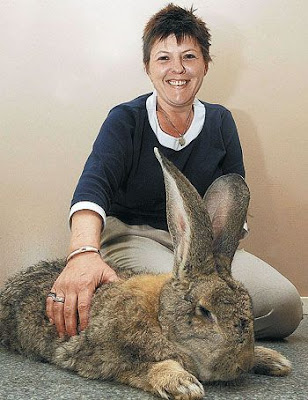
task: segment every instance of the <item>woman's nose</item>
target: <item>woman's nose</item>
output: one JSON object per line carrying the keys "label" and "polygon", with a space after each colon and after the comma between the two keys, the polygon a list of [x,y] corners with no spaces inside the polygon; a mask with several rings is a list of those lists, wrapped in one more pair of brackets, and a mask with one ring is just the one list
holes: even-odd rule
{"label": "woman's nose", "polygon": [[186,72],[183,62],[184,61],[180,58],[175,58],[173,62],[172,69],[173,72],[178,74],[182,74]]}

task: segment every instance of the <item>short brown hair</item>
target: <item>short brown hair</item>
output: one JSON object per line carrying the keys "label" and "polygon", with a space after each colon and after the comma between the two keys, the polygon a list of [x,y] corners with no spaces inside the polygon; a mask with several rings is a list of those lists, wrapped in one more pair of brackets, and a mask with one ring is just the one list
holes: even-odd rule
{"label": "short brown hair", "polygon": [[186,36],[196,40],[200,46],[204,60],[207,63],[211,61],[209,51],[211,35],[203,20],[195,16],[193,8],[189,9],[182,8],[171,3],[152,16],[144,28],[143,37],[143,61],[145,66],[147,67],[150,60],[150,54],[154,43],[158,40],[163,40],[174,34],[179,44]]}

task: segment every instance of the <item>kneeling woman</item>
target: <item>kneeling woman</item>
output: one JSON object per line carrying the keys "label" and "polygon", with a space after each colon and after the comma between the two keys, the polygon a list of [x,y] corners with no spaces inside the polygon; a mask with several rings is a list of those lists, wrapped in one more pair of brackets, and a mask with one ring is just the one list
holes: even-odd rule
{"label": "kneeling woman", "polygon": [[[165,210],[165,193],[162,173],[153,152],[155,146],[180,169],[202,196],[215,178],[228,173],[237,173],[245,177],[242,153],[236,126],[230,112],[222,106],[206,103],[196,98],[208,69],[211,58],[209,53],[210,35],[205,23],[191,11],[170,4],[151,18],[144,29],[143,42],[143,59],[146,71],[155,89],[153,93],[143,95],[131,101],[117,106],[111,110],[98,135],[74,194],[71,210],[71,227],[70,256],[67,265],[51,289],[60,301],[47,298],[47,315],[56,324],[59,336],[78,334],[77,320],[79,319],[79,330],[85,329],[92,296],[97,286],[118,279],[111,266],[115,261],[120,267],[157,272],[172,271],[173,255],[172,243],[167,228]],[[244,283],[253,300],[256,338],[282,338],[291,334],[297,327],[302,317],[302,307],[299,295],[293,285],[273,268],[251,254],[237,250],[233,263],[233,276]]]}

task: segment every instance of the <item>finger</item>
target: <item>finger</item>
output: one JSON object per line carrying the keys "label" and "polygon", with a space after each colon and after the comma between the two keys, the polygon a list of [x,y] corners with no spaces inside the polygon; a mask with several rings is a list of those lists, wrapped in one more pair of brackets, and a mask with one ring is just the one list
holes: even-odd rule
{"label": "finger", "polygon": [[108,267],[109,268],[105,268],[101,277],[101,283],[107,283],[112,282],[120,280],[119,279],[116,273],[112,268]]}
{"label": "finger", "polygon": [[93,296],[93,292],[89,290],[84,290],[79,293],[78,298],[78,310],[80,326],[80,331],[82,331],[86,328],[88,324],[90,307],[91,301]]}
{"label": "finger", "polygon": [[[53,305],[53,298],[51,297],[46,297],[46,314],[50,322],[50,323],[54,324],[54,320]],[[55,289],[53,288],[52,288],[49,293],[55,293]]]}
{"label": "finger", "polygon": [[[64,315],[64,303],[60,302],[53,301],[53,310],[54,320],[59,337],[64,337],[66,333]],[[62,293],[58,291],[57,293],[57,297],[65,297]]]}
{"label": "finger", "polygon": [[113,282],[120,280],[120,279],[114,271],[112,271],[114,272],[110,274],[107,279],[106,283]]}
{"label": "finger", "polygon": [[77,334],[77,295],[70,295],[72,296],[68,296],[65,298],[64,309],[64,320],[66,331],[69,336],[73,336]]}

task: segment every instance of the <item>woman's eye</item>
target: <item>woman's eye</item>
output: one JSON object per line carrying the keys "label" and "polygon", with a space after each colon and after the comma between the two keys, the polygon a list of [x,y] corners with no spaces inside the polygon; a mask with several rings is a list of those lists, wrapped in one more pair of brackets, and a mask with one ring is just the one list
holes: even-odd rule
{"label": "woman's eye", "polygon": [[160,61],[165,61],[169,60],[168,56],[161,56],[157,59]]}
{"label": "woman's eye", "polygon": [[194,54],[190,53],[187,54],[183,57],[186,59],[195,59],[196,57]]}

